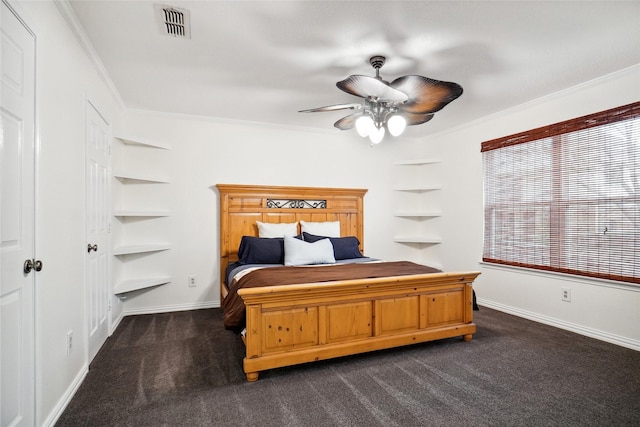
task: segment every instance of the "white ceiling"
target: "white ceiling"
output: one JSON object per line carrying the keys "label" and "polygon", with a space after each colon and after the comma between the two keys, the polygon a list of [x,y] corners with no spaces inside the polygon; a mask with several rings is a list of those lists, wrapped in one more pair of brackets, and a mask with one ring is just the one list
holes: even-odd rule
{"label": "white ceiling", "polygon": [[[82,1],[68,0],[127,108],[333,130],[333,122],[350,112],[297,113],[298,110],[361,100],[338,89],[334,84],[352,74],[376,75],[367,60],[377,53],[388,57],[380,75],[388,81],[410,73],[461,84],[465,93],[441,111],[428,123],[412,127],[406,135],[418,137],[450,128],[640,63],[640,1],[253,1]],[[154,2],[190,10],[191,39],[179,39],[161,34],[154,10]]]}

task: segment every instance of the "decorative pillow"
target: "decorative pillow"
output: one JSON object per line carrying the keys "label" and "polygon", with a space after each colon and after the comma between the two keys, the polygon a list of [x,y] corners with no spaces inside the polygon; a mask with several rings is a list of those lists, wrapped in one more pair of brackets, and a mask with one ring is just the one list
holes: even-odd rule
{"label": "decorative pillow", "polygon": [[[262,238],[251,236],[243,236],[238,250],[238,264],[284,264],[284,238]],[[303,236],[297,235],[295,239],[301,240]]]}
{"label": "decorative pillow", "polygon": [[[331,241],[334,251],[334,258],[337,260],[360,258],[364,257],[359,249],[359,240],[354,236],[349,236],[347,237],[336,238],[330,237],[329,240]],[[315,235],[303,232],[303,240],[309,242],[315,242],[328,237]]]}
{"label": "decorative pillow", "polygon": [[284,264],[287,266],[292,266],[318,264],[324,264],[335,263],[333,247],[329,239],[323,239],[312,243],[303,241],[289,236],[284,236]]}
{"label": "decorative pillow", "polygon": [[302,220],[300,221],[301,227],[301,231],[320,236],[333,237],[340,237],[340,221],[316,222],[307,222]]}
{"label": "decorative pillow", "polygon": [[267,223],[256,221],[259,233],[259,237],[270,238],[284,237],[285,235],[294,236],[297,234],[297,222],[291,223]]}
{"label": "decorative pillow", "polygon": [[244,264],[284,264],[284,242],[283,238],[262,238],[250,236],[243,236],[238,251],[239,263]]}

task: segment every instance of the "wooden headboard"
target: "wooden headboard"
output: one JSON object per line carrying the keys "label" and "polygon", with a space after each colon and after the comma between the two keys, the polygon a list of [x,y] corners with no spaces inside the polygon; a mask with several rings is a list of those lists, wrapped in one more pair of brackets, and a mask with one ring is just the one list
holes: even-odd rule
{"label": "wooden headboard", "polygon": [[360,242],[360,250],[364,253],[363,199],[367,189],[268,186],[217,184],[220,201],[220,264],[221,290],[227,290],[224,286],[224,275],[228,264],[238,259],[237,251],[243,235],[258,236],[256,221],[275,223],[293,223],[302,220],[310,222],[340,221],[341,236],[356,236]]}

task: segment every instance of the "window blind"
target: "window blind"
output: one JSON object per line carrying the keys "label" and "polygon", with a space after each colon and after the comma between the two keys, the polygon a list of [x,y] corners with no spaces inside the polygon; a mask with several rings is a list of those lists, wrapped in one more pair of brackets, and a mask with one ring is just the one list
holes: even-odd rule
{"label": "window blind", "polygon": [[640,102],[482,143],[485,205],[485,221],[483,261],[532,268],[640,284]]}

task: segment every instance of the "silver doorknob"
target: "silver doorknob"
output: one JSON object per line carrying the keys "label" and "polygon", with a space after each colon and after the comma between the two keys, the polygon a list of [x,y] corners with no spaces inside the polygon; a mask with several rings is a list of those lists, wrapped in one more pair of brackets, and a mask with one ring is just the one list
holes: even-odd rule
{"label": "silver doorknob", "polygon": [[33,260],[29,259],[28,259],[24,262],[23,269],[24,273],[26,274],[30,273],[33,269],[34,265]]}
{"label": "silver doorknob", "polygon": [[43,264],[41,260],[37,260],[27,259],[24,263],[23,268],[23,272],[26,274],[30,273],[33,269],[37,272],[41,271],[43,267]]}
{"label": "silver doorknob", "polygon": [[92,250],[97,252],[98,248],[98,246],[99,245],[95,244],[94,245],[88,244],[88,252],[89,254]]}

